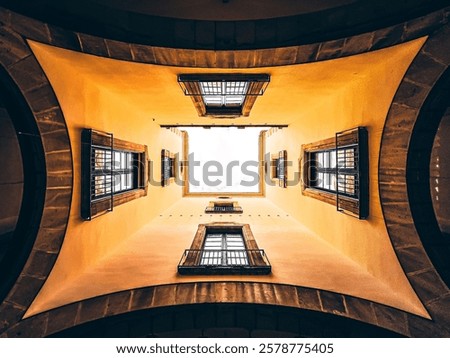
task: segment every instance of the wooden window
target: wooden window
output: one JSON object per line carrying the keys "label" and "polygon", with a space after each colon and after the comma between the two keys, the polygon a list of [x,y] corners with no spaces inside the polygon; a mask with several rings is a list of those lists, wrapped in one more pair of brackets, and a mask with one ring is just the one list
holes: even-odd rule
{"label": "wooden window", "polygon": [[203,251],[200,260],[200,266],[248,266],[249,261],[243,238],[242,232],[230,232],[226,230],[211,233],[207,233],[204,240]]}
{"label": "wooden window", "polygon": [[82,160],[81,167],[82,173],[81,218],[89,220],[112,210],[116,206],[146,195],[147,191],[147,147],[114,138],[112,134],[88,129],[82,129]]}
{"label": "wooden window", "polygon": [[138,154],[134,152],[113,150],[98,146],[92,145],[92,156],[93,160],[91,173],[93,185],[92,192],[92,199],[100,199],[113,193],[114,194],[138,188],[138,165],[135,164],[138,162]]}
{"label": "wooden window", "polygon": [[205,210],[205,213],[242,213],[243,211],[241,206],[239,206],[238,202],[234,201],[235,202],[229,201],[211,201]]}
{"label": "wooden window", "polygon": [[253,105],[257,97],[263,95],[267,87],[270,80],[270,75],[266,74],[183,74],[178,76],[178,81],[185,95],[191,96],[195,107],[200,116],[229,117],[248,116]]}
{"label": "wooden window", "polygon": [[172,155],[170,151],[163,149],[161,152],[161,183],[163,187],[167,186],[171,183],[171,178],[175,178],[175,158],[173,154]]}
{"label": "wooden window", "polygon": [[213,223],[208,225],[200,224],[190,249],[185,250],[178,266],[178,272],[184,275],[191,274],[195,275],[228,274],[250,274],[257,275],[270,274],[271,270],[271,265],[264,251],[259,249],[248,224],[225,223]]}
{"label": "wooden window", "polygon": [[368,214],[368,139],[367,131],[363,126],[353,129],[337,133],[335,137],[302,146],[303,158],[303,194],[326,202],[335,205],[339,211],[356,216],[361,219],[367,218]]}
{"label": "wooden window", "polygon": [[287,187],[287,151],[282,149],[279,153],[271,157],[271,178],[277,182],[280,187],[285,188]]}

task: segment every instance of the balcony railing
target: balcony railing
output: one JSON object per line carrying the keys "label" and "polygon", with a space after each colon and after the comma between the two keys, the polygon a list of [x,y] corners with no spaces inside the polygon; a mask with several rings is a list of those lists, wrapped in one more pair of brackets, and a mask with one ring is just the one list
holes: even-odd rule
{"label": "balcony railing", "polygon": [[178,274],[191,275],[231,274],[238,274],[261,275],[270,274],[271,270],[271,266],[268,258],[263,249],[242,250],[213,250],[209,249],[203,250],[188,249],[184,251],[178,266]]}

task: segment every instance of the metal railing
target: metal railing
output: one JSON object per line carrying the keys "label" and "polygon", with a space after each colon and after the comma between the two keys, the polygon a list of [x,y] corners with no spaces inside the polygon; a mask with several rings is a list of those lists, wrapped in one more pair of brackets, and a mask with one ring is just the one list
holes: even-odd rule
{"label": "metal railing", "polygon": [[268,258],[263,249],[241,249],[237,250],[227,249],[186,249],[183,254],[178,265],[178,272],[181,274],[215,274],[219,273],[260,274],[269,274],[271,271],[271,266]]}

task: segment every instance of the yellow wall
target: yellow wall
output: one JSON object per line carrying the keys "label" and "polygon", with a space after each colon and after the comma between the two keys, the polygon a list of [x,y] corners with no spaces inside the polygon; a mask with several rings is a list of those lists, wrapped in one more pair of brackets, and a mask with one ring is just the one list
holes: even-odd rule
{"label": "yellow wall", "polygon": [[[275,132],[267,138],[265,151],[275,153],[284,149],[288,151],[288,160],[293,162],[288,171],[288,176],[291,181],[295,172],[299,173],[299,160],[301,156],[301,145],[333,137],[336,132],[360,126],[368,127],[369,138],[370,217],[366,220],[359,220],[336,211],[336,207],[313,198],[303,196],[301,192],[301,183],[284,189],[274,186],[266,186],[267,198],[290,213],[300,222],[364,268],[371,274],[381,279],[406,297],[412,297],[414,294],[400,266],[393,250],[387,233],[382,214],[378,189],[378,161],[382,131],[389,107],[398,86],[411,61],[423,43],[423,39],[371,54],[378,57],[378,61],[374,61],[362,71],[349,78],[345,86],[331,94],[327,93],[320,98],[321,103],[313,108],[307,113],[296,114],[294,110],[288,120],[290,127]],[[339,63],[346,59],[333,60],[336,69],[340,67]],[[297,99],[301,107],[301,97]],[[365,53],[361,58],[370,55]],[[296,96],[293,91],[290,96]]]}
{"label": "yellow wall", "polygon": [[[372,275],[354,261],[320,238],[286,212],[265,198],[250,198],[234,197],[244,209],[243,214],[205,214],[205,208],[213,197],[196,198],[190,197],[178,201],[133,235],[115,250],[77,277],[52,285],[52,289],[40,294],[26,314],[30,315],[82,299],[133,288],[172,283],[207,281],[231,281],[279,283],[318,288],[364,298],[392,306],[421,315],[427,315],[417,297],[403,294]],[[234,222],[249,224],[259,247],[265,250],[272,266],[272,274],[260,276],[243,275],[181,276],[177,274],[177,266],[185,249],[190,248],[199,224],[207,224],[212,222]],[[172,298],[167,297],[169,303]]]}
{"label": "yellow wall", "polygon": [[[80,171],[80,128],[89,127],[113,132],[117,138],[149,145],[150,158],[156,159],[155,173],[160,173],[159,158],[162,147],[176,153],[181,150],[181,137],[177,134],[160,128],[156,123],[211,123],[211,118],[197,118],[190,98],[184,96],[176,82],[176,73],[197,73],[196,69],[181,69],[115,61],[31,43],[32,48],[48,76],[61,104],[68,126],[73,149],[75,177],[73,201],[68,230],[57,264],[27,315],[93,296],[134,288],[166,283],[227,280],[273,282],[313,287],[354,295],[426,316],[426,312],[411,288],[396,259],[385,228],[378,197],[377,176],[377,160],[382,129],[390,102],[405,71],[424,41],[420,39],[394,48],[332,61],[274,68],[254,69],[248,72],[263,72],[272,74],[271,82],[265,94],[257,99],[250,117],[236,119],[235,123],[267,123],[290,124],[287,129],[279,130],[267,138],[267,151],[274,152],[286,149],[297,171],[301,145],[330,137],[337,131],[360,125],[368,126],[370,142],[371,213],[368,220],[362,221],[337,213],[333,206],[301,195],[300,185],[286,189],[268,186],[266,192],[267,198],[238,198],[245,211],[242,216],[205,216],[204,209],[211,198],[181,198],[181,187],[173,184],[166,188],[150,186],[148,196],[117,207],[113,212],[89,222],[82,222],[79,217]],[[181,277],[177,275],[177,265],[185,248],[189,248],[199,223],[207,223],[211,221],[234,221],[250,224],[259,246],[267,251],[273,267],[272,276],[247,276]],[[202,72],[216,72],[216,69],[203,69]],[[294,176],[291,166],[288,177]]]}
{"label": "yellow wall", "polygon": [[161,149],[167,149],[174,153],[181,152],[182,144],[181,135],[171,130],[161,129],[153,120],[150,114],[135,106],[131,106],[121,95],[104,87],[101,83],[90,80],[82,67],[77,66],[76,58],[79,54],[64,50],[64,57],[60,57],[62,50],[32,42],[30,44],[52,85],[62,108],[69,132],[71,142],[74,170],[74,184],[69,223],[62,249],[51,275],[41,294],[46,294],[46,289],[51,294],[53,284],[57,285],[78,275],[110,252],[158,214],[181,197],[181,187],[174,184],[164,187],[149,184],[147,196],[116,207],[112,212],[89,221],[83,221],[80,217],[80,202],[81,132],[82,128],[92,128],[114,133],[114,137],[136,143],[147,145],[149,156],[153,163],[153,177],[160,182],[161,164]]}

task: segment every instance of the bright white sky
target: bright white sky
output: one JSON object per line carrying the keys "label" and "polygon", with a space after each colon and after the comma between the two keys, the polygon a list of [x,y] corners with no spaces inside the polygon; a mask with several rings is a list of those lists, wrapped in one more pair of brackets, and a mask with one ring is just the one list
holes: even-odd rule
{"label": "bright white sky", "polygon": [[256,127],[241,129],[233,127],[213,127],[209,129],[198,127],[179,128],[187,131],[189,136],[189,171],[190,175],[189,192],[194,193],[202,193],[206,192],[219,193],[229,192],[240,193],[254,193],[259,191],[258,169],[259,133],[267,128]]}

